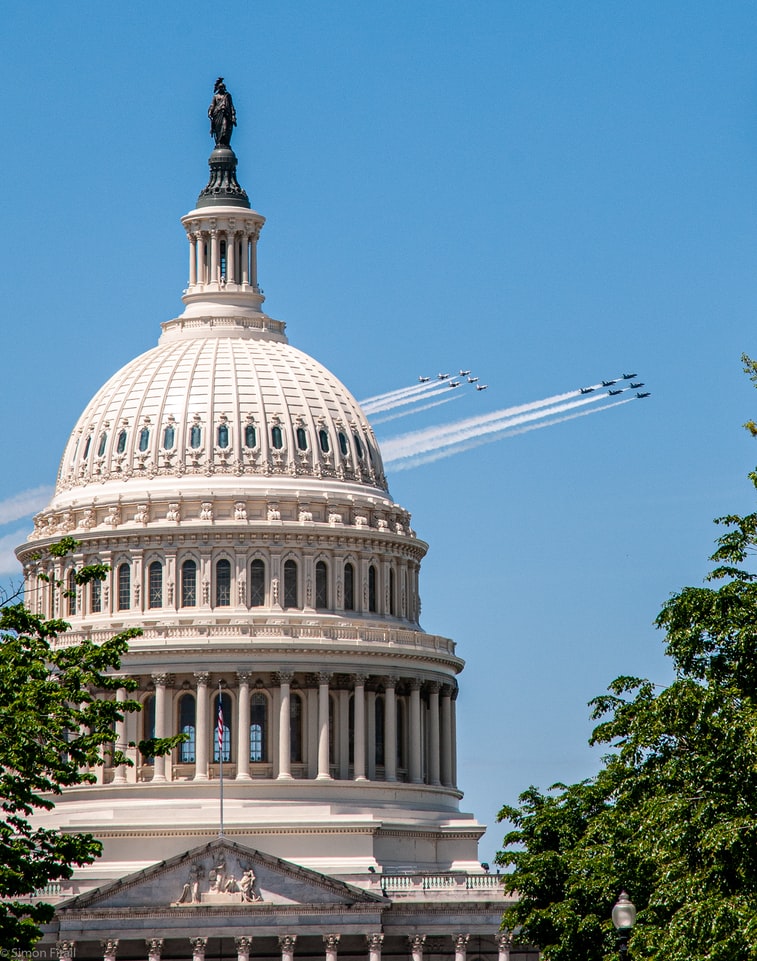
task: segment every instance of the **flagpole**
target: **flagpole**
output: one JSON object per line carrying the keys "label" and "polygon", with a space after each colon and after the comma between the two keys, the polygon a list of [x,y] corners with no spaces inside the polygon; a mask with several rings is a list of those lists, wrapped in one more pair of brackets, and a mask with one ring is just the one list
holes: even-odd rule
{"label": "flagpole", "polygon": [[223,797],[223,756],[224,724],[222,694],[222,688],[219,680],[218,707],[217,734],[217,738],[219,754],[219,781],[220,821],[219,838],[223,838],[224,832]]}

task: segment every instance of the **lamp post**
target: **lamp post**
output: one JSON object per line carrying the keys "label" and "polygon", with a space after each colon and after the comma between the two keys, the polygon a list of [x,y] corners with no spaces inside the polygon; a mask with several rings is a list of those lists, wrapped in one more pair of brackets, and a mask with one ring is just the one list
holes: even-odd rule
{"label": "lamp post", "polygon": [[625,961],[628,957],[628,941],[635,923],[636,915],[636,909],[625,891],[621,891],[619,898],[612,910],[612,921],[617,931],[619,954],[621,961]]}

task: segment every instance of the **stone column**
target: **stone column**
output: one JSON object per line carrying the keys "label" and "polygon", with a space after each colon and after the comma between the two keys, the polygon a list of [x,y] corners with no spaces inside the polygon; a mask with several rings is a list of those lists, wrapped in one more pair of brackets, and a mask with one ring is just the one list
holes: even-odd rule
{"label": "stone column", "polygon": [[208,743],[209,739],[208,720],[208,684],[210,676],[208,672],[198,672],[193,675],[197,681],[196,698],[196,712],[195,753],[196,761],[195,780],[202,781],[208,780]]}
{"label": "stone column", "polygon": [[187,234],[189,242],[189,286],[191,287],[195,285],[197,281],[197,242],[195,236],[191,234]]}
{"label": "stone column", "polygon": [[451,686],[445,685],[442,690],[441,709],[441,781],[444,786],[453,787],[452,766],[452,727]]}
{"label": "stone column", "polygon": [[[125,753],[127,745],[127,741],[125,733],[125,727],[126,723],[125,719],[115,722],[115,750]],[[119,764],[115,766],[114,773],[113,783],[118,784],[123,784],[127,783],[126,770],[126,764]],[[118,688],[116,692],[116,702],[122,704],[127,700],[127,693],[125,688]]]}
{"label": "stone column", "polygon": [[73,961],[76,949],[76,942],[72,940],[61,940],[56,943],[56,956],[59,961]]}
{"label": "stone column", "polygon": [[396,696],[396,677],[385,677],[385,699],[384,754],[385,777],[386,781],[397,781],[397,719]]}
{"label": "stone column", "polygon": [[164,939],[162,938],[146,939],[146,945],[148,953],[148,961],[160,961]]}
{"label": "stone column", "polygon": [[207,937],[194,937],[189,938],[192,948],[192,961],[205,961],[205,952],[208,939]]}
{"label": "stone column", "polygon": [[376,776],[376,746],[375,711],[376,694],[374,690],[369,690],[366,695],[367,719],[367,776],[369,780],[375,780]]}
{"label": "stone column", "polygon": [[279,936],[278,939],[281,951],[281,961],[293,961],[294,955],[294,949],[297,939],[297,935],[287,935],[283,936]]}
{"label": "stone column", "polygon": [[429,736],[429,782],[433,785],[440,785],[440,722],[439,695],[440,683],[435,681],[429,684],[429,719],[430,723]]}
{"label": "stone column", "polygon": [[412,961],[423,961],[423,953],[426,935],[412,935],[407,937],[410,947]]}
{"label": "stone column", "polygon": [[217,283],[219,280],[219,272],[220,264],[219,251],[220,247],[219,240],[219,236],[217,230],[210,230],[210,266],[209,283]]}
{"label": "stone column", "polygon": [[318,713],[319,734],[318,749],[318,771],[316,779],[321,780],[331,779],[330,770],[329,747],[329,682],[332,675],[321,671],[318,675],[319,690]]}
{"label": "stone column", "polygon": [[340,934],[327,934],[322,936],[325,948],[325,957],[326,961],[337,961],[337,950],[340,939]]}
{"label": "stone column", "polygon": [[[169,675],[165,673],[151,674],[155,687],[155,700],[154,704],[155,720],[155,738],[166,738],[166,688],[169,681]],[[153,782],[166,782],[165,765],[165,756],[155,756],[153,760]]]}
{"label": "stone column", "polygon": [[339,744],[338,750],[339,762],[339,770],[338,777],[345,780],[349,778],[349,691],[343,687],[338,693],[338,705],[339,709],[338,720]]}
{"label": "stone column", "polygon": [[279,745],[279,769],[278,780],[291,780],[291,745],[290,722],[290,684],[293,677],[293,672],[279,672],[275,676],[279,683],[280,687]]}
{"label": "stone column", "polygon": [[469,939],[469,934],[456,934],[452,936],[455,948],[455,961],[466,961],[466,950]]}
{"label": "stone column", "polygon": [[244,232],[241,236],[241,263],[242,267],[241,274],[241,281],[243,285],[249,285],[249,238]]}
{"label": "stone column", "polygon": [[451,782],[453,787],[457,786],[457,752],[456,729],[456,701],[458,693],[458,688],[456,684],[451,696]]}
{"label": "stone column", "polygon": [[226,283],[235,283],[237,279],[236,270],[236,254],[237,250],[236,241],[236,233],[231,229],[226,236]]}
{"label": "stone column", "polygon": [[250,697],[249,684],[250,672],[238,671],[236,676],[238,681],[238,746],[236,774],[236,780],[250,780],[249,768],[250,760]]}
{"label": "stone column", "polygon": [[384,938],[384,934],[380,933],[373,933],[365,935],[369,952],[369,961],[381,961],[381,956],[382,946]]}
{"label": "stone column", "polygon": [[243,936],[235,938],[235,944],[237,951],[237,961],[249,961],[252,944],[252,937]]}
{"label": "stone column", "polygon": [[420,682],[419,678],[413,678],[411,682],[409,730],[409,773],[411,783],[422,783],[421,758],[421,721],[420,698]]}
{"label": "stone column", "polygon": [[498,947],[498,961],[509,961],[510,957],[510,952],[513,942],[512,932],[504,932],[496,934],[496,938]]}
{"label": "stone column", "polygon": [[353,748],[354,754],[354,781],[366,781],[366,754],[365,747],[366,743],[365,720],[365,687],[366,675],[362,674],[353,674],[354,690],[353,712],[354,722]]}
{"label": "stone column", "polygon": [[250,239],[250,251],[251,277],[250,281],[253,287],[257,290],[257,245],[258,231],[254,230]]}
{"label": "stone column", "polygon": [[101,946],[103,949],[103,961],[115,961],[117,954],[119,939],[109,939],[101,941]]}
{"label": "stone column", "polygon": [[205,245],[205,239],[201,231],[197,233],[198,254],[198,282],[204,285],[207,281],[207,271]]}

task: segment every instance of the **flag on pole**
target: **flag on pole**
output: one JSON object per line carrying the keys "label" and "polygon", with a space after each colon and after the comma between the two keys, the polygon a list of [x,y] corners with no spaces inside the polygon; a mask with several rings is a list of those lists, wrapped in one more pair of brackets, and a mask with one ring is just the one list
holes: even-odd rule
{"label": "flag on pole", "polygon": [[224,721],[222,695],[219,691],[218,700],[217,730],[218,754],[220,763],[223,761],[224,751]]}

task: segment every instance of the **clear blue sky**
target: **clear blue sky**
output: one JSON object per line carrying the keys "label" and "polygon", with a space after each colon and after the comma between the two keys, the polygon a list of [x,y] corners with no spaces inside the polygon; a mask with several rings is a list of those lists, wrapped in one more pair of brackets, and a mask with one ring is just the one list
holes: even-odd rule
{"label": "clear blue sky", "polygon": [[[0,480],[0,549],[22,540],[30,520],[1,523],[7,499],[53,480],[66,438],[85,402],[113,371],[157,341],[160,321],[178,315],[188,256],[180,220],[204,185],[210,147],[205,112],[216,76],[223,74],[236,101],[239,178],[268,222],[259,248],[268,313],[287,322],[291,341],[329,366],[361,398],[410,383],[421,373],[471,367],[491,388],[424,414],[376,427],[380,436],[530,401],[632,370],[654,391],[650,399],[526,434],[390,476],[393,497],[413,512],[415,528],[431,546],[422,577],[424,627],[455,638],[467,663],[459,704],[460,781],[466,807],[487,822],[526,786],[587,777],[595,767],[586,702],[619,673],[670,677],[653,619],[668,593],[702,580],[715,532],[713,516],[752,508],[755,493],[744,476],[757,460],[757,449],[740,425],[756,411],[753,390],[740,371],[740,352],[757,352],[757,9],[753,2],[521,2],[234,0],[216,4],[166,3],[10,5],[4,12],[0,62],[4,95],[1,261],[4,460]],[[480,851],[490,861],[503,831],[493,824]]]}

